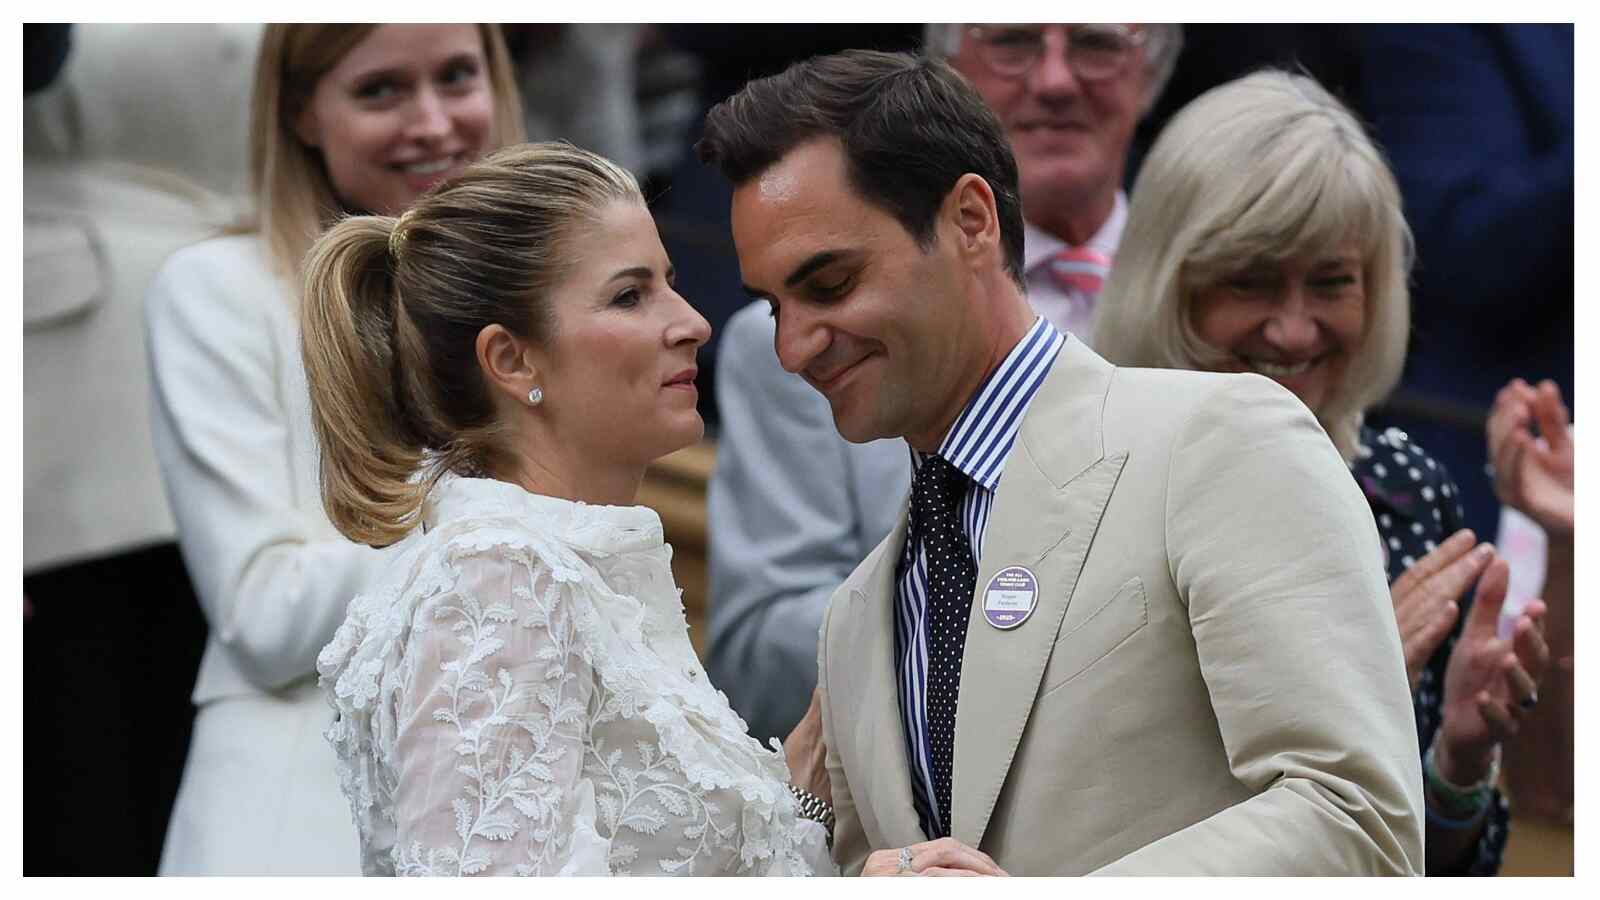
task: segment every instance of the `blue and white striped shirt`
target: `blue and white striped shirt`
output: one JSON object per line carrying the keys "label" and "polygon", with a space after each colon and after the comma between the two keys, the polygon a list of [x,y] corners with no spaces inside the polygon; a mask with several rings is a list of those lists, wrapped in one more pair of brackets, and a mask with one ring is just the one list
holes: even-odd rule
{"label": "blue and white striped shirt", "polygon": [[[1030,400],[1046,377],[1066,338],[1041,316],[962,410],[936,454],[967,475],[974,482],[961,502],[961,523],[970,541],[975,561],[981,565],[983,540],[996,486]],[[908,542],[897,568],[895,612],[895,646],[899,701],[912,777],[914,800],[924,833],[931,838],[949,834],[948,825],[940,820],[933,786],[927,715],[927,568],[924,547]],[[913,470],[919,469],[927,455],[912,450]]]}

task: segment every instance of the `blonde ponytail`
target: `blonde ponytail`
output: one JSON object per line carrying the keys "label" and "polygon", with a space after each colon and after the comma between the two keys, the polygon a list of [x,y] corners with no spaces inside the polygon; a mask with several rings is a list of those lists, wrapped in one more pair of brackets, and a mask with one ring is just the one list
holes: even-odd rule
{"label": "blonde ponytail", "polygon": [[305,260],[301,318],[303,359],[312,396],[313,419],[321,451],[320,467],[323,504],[335,527],[349,539],[381,548],[397,541],[414,525],[429,485],[416,477],[426,455],[425,439],[410,420],[396,374],[399,356],[395,348],[396,318],[403,316],[396,296],[389,249],[395,218],[358,215],[335,224],[312,248]]}
{"label": "blonde ponytail", "polygon": [[529,342],[545,344],[554,328],[548,294],[564,275],[571,250],[566,240],[611,201],[644,202],[633,176],[609,160],[561,141],[508,147],[494,153],[423,196],[398,218],[359,215],[337,223],[312,246],[303,266],[302,349],[321,452],[321,486],[324,505],[333,524],[350,539],[378,547],[397,542],[417,524],[425,498],[444,472],[478,476],[504,466],[513,454],[476,360],[475,340],[485,326],[499,325]]}

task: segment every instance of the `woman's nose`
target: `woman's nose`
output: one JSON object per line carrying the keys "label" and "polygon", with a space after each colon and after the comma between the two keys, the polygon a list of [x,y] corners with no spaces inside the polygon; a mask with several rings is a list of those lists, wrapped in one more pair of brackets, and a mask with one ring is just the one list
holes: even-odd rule
{"label": "woman's nose", "polygon": [[667,333],[668,344],[674,346],[687,342],[697,346],[703,346],[710,338],[712,329],[707,320],[681,294],[673,291],[682,307]]}
{"label": "woman's nose", "polygon": [[1319,329],[1316,320],[1303,306],[1297,306],[1276,310],[1267,323],[1265,334],[1267,341],[1275,347],[1287,353],[1301,352],[1312,348],[1316,343]]}
{"label": "woman's nose", "polygon": [[426,87],[418,91],[415,99],[413,113],[408,124],[407,132],[409,137],[419,140],[438,140],[447,136],[451,129],[450,115],[443,98],[436,92]]}

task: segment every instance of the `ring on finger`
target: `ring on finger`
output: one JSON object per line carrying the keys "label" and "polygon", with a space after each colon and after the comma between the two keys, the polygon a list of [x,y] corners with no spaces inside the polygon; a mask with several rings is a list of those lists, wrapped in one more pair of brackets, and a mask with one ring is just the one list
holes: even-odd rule
{"label": "ring on finger", "polygon": [[896,874],[906,874],[912,872],[912,864],[914,860],[914,854],[910,847],[903,847],[899,851],[896,868]]}
{"label": "ring on finger", "polygon": [[1538,704],[1538,696],[1536,691],[1519,701],[1519,706],[1525,710],[1531,710]]}

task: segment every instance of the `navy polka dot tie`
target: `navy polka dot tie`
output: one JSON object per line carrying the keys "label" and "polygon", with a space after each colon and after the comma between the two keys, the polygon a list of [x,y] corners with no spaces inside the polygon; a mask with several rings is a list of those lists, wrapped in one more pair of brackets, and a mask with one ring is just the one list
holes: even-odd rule
{"label": "navy polka dot tie", "polygon": [[938,456],[929,456],[917,471],[912,488],[909,528],[923,549],[927,575],[927,715],[933,787],[945,836],[949,834],[954,733],[963,652],[977,570],[969,541],[960,522],[959,505],[970,482],[966,475]]}

